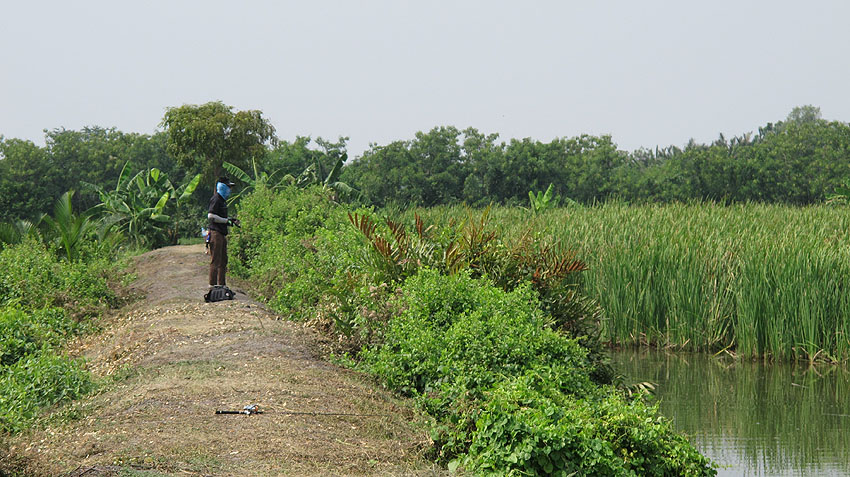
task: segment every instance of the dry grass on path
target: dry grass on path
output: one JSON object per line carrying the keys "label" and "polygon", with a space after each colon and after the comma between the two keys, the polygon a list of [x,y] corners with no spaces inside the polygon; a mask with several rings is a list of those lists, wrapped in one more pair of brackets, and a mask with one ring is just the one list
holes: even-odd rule
{"label": "dry grass on path", "polygon": [[[441,473],[420,456],[428,444],[426,432],[411,422],[415,416],[408,403],[395,398],[359,374],[328,363],[318,356],[319,335],[297,323],[282,321],[241,292],[233,302],[203,303],[207,260],[202,245],[163,248],[137,258],[135,287],[148,296],[107,319],[106,331],[73,344],[71,351],[87,358],[90,370],[97,376],[110,380],[98,393],[56,412],[57,419],[12,439],[2,461],[27,474],[44,475],[391,475],[434,475]],[[265,412],[259,415],[215,415],[215,409],[237,410],[256,402]]]}

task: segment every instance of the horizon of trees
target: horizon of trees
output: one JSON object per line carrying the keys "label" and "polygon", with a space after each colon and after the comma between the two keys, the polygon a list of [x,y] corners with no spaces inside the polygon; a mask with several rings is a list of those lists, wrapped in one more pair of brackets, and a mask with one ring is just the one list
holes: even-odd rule
{"label": "horizon of trees", "polygon": [[[500,141],[498,134],[484,134],[473,128],[439,126],[408,139],[376,145],[344,165],[340,180],[360,190],[363,203],[379,206],[390,204],[429,206],[464,202],[471,205],[527,203],[529,191],[541,191],[553,184],[554,194],[587,204],[614,198],[630,202],[716,201],[727,204],[750,201],[804,205],[821,202],[838,187],[850,180],[850,124],[821,119],[819,107],[805,106],[794,108],[786,119],[760,127],[757,132],[728,138],[721,135],[709,145],[690,141],[686,146],[620,151],[611,136],[583,135],[544,142],[529,138]],[[208,164],[177,159],[170,154],[167,130],[151,135],[121,132],[114,128],[88,127],[78,131],[59,129],[45,132],[45,147],[26,140],[0,137],[0,204],[9,219],[30,218],[49,211],[56,199],[69,190],[77,190],[74,204],[82,210],[97,203],[95,194],[83,190],[83,182],[113,188],[125,161],[133,171],[156,167],[178,181],[205,170]],[[322,178],[346,152],[346,137],[333,141],[297,136],[294,141],[276,140],[273,129],[261,137],[262,147],[252,146],[252,157],[262,171],[281,177],[287,174],[296,176],[310,166]],[[213,185],[202,183],[194,198],[197,207],[204,207]]]}

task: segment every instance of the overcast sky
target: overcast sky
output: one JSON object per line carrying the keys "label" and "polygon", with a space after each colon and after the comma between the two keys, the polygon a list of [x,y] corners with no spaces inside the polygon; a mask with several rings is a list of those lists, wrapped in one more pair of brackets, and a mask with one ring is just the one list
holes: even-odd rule
{"label": "overcast sky", "polygon": [[718,134],[737,135],[785,118],[793,107],[808,104],[820,107],[825,119],[850,121],[850,1],[819,1],[449,1],[66,1],[57,1],[3,1],[0,11],[0,135],[44,143],[43,129],[79,129],[85,126],[115,127],[125,132],[155,133],[167,107],[219,100],[238,109],[259,109],[273,123],[280,138],[349,136],[349,156],[358,156],[372,143],[385,144],[440,125],[471,126],[485,133],[499,133],[502,140],[530,137],[544,141],[583,134],[610,134],[622,150],[712,141]]}

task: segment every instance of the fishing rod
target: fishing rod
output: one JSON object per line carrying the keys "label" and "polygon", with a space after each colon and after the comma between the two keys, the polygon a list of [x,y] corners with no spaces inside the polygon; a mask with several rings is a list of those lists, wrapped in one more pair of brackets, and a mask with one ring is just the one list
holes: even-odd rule
{"label": "fishing rod", "polygon": [[351,413],[333,412],[295,411],[281,410],[277,411],[273,410],[269,411],[265,411],[261,410],[258,404],[245,405],[242,410],[216,410],[215,415],[228,414],[239,414],[243,415],[266,414],[296,415],[317,416],[337,416],[360,417],[391,417],[389,414],[365,414]]}

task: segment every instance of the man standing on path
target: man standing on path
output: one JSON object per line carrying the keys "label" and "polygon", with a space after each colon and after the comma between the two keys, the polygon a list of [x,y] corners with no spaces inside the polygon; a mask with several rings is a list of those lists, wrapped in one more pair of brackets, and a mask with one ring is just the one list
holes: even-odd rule
{"label": "man standing on path", "polygon": [[225,177],[220,177],[216,184],[215,191],[210,201],[208,214],[209,224],[211,262],[209,272],[209,283],[210,287],[226,285],[227,243],[228,226],[232,224],[238,226],[239,221],[228,217],[226,199],[231,195],[231,187],[235,184]]}

